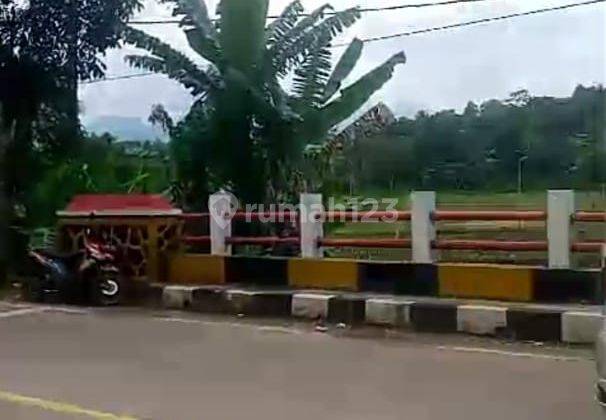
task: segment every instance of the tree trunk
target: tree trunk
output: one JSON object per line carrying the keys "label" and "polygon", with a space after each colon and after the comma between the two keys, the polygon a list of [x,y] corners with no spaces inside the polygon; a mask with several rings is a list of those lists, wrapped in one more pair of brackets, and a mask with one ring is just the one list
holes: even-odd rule
{"label": "tree trunk", "polygon": [[8,271],[9,221],[11,217],[10,210],[9,200],[7,192],[5,166],[6,151],[12,138],[11,130],[4,125],[3,122],[0,107],[0,288],[6,284]]}
{"label": "tree trunk", "polygon": [[4,189],[4,183],[0,179],[2,186],[0,189],[0,289],[6,284],[8,271],[8,244],[9,228],[8,224],[10,216],[9,215],[6,195]]}
{"label": "tree trunk", "polygon": [[78,53],[79,29],[79,19],[78,0],[71,0],[66,2],[66,13],[69,17],[67,22],[66,29],[65,40],[67,44],[67,61],[64,68],[65,86],[57,100],[56,107],[65,117],[60,125],[56,134],[61,140],[64,150],[69,151],[73,150],[73,146],[78,140],[80,133],[78,94],[78,81],[79,77],[78,70],[79,57]]}

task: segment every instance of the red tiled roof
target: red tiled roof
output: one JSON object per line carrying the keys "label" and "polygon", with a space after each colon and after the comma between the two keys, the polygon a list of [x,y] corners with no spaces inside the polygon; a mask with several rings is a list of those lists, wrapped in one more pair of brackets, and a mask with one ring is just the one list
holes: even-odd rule
{"label": "red tiled roof", "polygon": [[160,195],[136,194],[87,194],[74,196],[72,200],[64,211],[68,213],[99,212],[144,212],[148,211],[155,212],[161,212],[175,210],[169,200]]}

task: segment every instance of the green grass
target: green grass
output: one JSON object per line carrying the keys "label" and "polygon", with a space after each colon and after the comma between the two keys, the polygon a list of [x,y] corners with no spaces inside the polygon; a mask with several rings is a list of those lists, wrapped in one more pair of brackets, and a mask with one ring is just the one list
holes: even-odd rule
{"label": "green grass", "polygon": [[[546,209],[547,191],[531,191],[520,194],[516,193],[482,192],[437,192],[437,205],[442,208],[457,209],[499,210],[514,209]],[[597,191],[576,191],[577,206],[579,210],[606,211],[606,197]],[[409,209],[409,192],[396,193],[384,190],[367,190],[358,195],[362,198],[373,198],[379,200],[383,198],[398,198],[398,209]],[[346,197],[338,197],[337,202],[343,202]]]}

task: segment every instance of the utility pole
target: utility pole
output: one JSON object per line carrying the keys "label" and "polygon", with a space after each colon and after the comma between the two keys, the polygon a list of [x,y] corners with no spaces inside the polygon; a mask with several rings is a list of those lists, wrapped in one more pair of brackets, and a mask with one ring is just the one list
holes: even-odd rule
{"label": "utility pole", "polygon": [[529,159],[528,158],[527,153],[521,150],[516,150],[516,154],[518,155],[518,194],[522,195],[523,189],[523,166],[525,161]]}

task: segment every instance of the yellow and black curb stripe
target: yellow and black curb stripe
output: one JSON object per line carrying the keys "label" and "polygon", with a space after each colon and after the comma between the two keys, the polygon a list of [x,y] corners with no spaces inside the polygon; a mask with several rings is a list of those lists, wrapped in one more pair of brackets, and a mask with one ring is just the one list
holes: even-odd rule
{"label": "yellow and black curb stripe", "polygon": [[350,260],[246,257],[226,257],[190,254],[172,256],[169,260],[168,269],[169,284],[198,286],[203,285],[240,285],[262,287],[289,287],[297,289],[317,289],[342,291],[383,293],[410,296],[446,297],[524,302],[566,303],[581,303],[602,304],[604,296],[604,283],[598,270],[555,270],[537,267],[477,264],[418,264],[399,262],[367,262]]}
{"label": "yellow and black curb stripe", "polygon": [[350,325],[368,324],[412,329],[421,332],[446,333],[465,333],[521,340],[575,343],[593,343],[602,327],[604,318],[599,309],[588,307],[584,310],[558,305],[509,303],[491,304],[487,303],[477,304],[449,299],[444,301],[438,298],[385,296],[375,297],[367,293],[300,291],[285,289],[264,289],[236,286],[198,286],[156,285],[154,294],[148,296],[147,304],[162,308],[188,310],[204,313],[217,313],[258,317],[288,317],[327,321],[329,323],[344,323]]}

